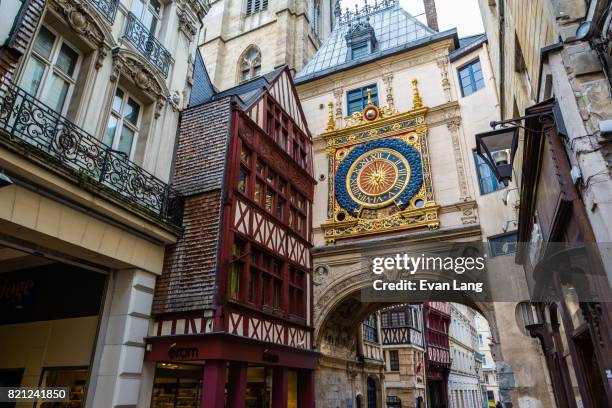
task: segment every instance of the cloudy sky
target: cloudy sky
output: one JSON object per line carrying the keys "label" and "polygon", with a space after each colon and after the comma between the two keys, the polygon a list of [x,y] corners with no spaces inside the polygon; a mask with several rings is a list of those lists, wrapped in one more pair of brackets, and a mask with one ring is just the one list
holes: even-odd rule
{"label": "cloudy sky", "polygon": [[[484,32],[480,13],[477,0],[435,0],[437,9],[439,23],[441,31],[456,27],[460,37],[462,37]],[[400,4],[409,12],[413,15],[418,16],[421,21],[426,22],[422,0],[400,0]],[[347,6],[354,10],[354,3],[362,5],[364,0],[342,0],[342,6],[344,10]],[[374,4],[374,0],[368,0],[370,4]]]}

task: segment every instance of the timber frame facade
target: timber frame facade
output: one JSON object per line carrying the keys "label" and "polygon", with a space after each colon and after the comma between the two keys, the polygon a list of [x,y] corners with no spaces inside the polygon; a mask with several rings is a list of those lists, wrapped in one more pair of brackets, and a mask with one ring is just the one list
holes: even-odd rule
{"label": "timber frame facade", "polygon": [[[222,407],[226,392],[230,407],[245,407],[245,399],[253,395],[252,372],[256,368],[272,373],[271,407],[285,407],[288,400],[300,399],[302,406],[314,406],[314,372],[318,357],[312,349],[310,242],[313,192],[311,138],[296,95],[288,68],[284,67],[218,94],[211,86],[199,55],[194,72],[196,84],[189,108],[182,117],[174,183],[185,196],[184,233],[178,243],[167,251],[164,271],[157,285],[154,304],[155,324],[148,340],[149,350],[145,357],[147,361],[204,363],[202,407]],[[292,393],[292,380],[301,392]],[[192,351],[178,354],[175,349]],[[226,373],[230,373],[226,391]]]}

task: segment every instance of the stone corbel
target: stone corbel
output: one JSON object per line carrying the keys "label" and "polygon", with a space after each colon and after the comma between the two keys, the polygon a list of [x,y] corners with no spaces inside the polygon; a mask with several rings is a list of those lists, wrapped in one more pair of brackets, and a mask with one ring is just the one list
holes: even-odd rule
{"label": "stone corbel", "polygon": [[177,13],[179,21],[179,29],[187,38],[191,43],[194,37],[197,33],[196,25],[189,16],[188,12],[184,10],[178,9]]}
{"label": "stone corbel", "polygon": [[165,103],[163,99],[159,97],[155,103],[154,118],[157,119],[160,117],[161,113],[162,110],[165,105]]}

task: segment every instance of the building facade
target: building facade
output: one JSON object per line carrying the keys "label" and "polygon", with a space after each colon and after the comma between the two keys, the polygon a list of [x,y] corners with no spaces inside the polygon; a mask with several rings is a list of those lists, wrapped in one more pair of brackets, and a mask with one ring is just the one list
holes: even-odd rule
{"label": "building facade", "polygon": [[[524,143],[519,145],[514,167],[520,188],[518,199],[519,241],[534,243],[535,250],[524,244],[517,258],[532,279],[531,298],[535,305],[525,305],[523,325],[542,343],[556,400],[558,406],[599,406],[612,404],[612,386],[609,373],[612,355],[610,343],[610,249],[597,243],[610,242],[611,196],[609,124],[612,117],[610,89],[610,1],[542,1],[526,2],[506,0],[480,2],[494,65],[502,67],[495,76],[500,95],[502,118],[509,119],[531,114],[532,118],[513,122],[525,126]],[[562,270],[576,260],[562,260],[556,266],[544,261],[556,262],[551,253],[567,254],[567,246],[588,248],[588,270],[594,271],[581,278],[582,283],[569,283]],[[574,272],[584,268],[585,264],[571,268]],[[585,285],[595,289],[581,290]]]}
{"label": "building facade", "polygon": [[489,406],[499,401],[499,386],[497,382],[497,375],[495,363],[492,355],[490,343],[492,339],[488,322],[479,315],[475,315],[474,320],[478,338],[478,352],[481,356],[480,376],[480,380],[482,387],[483,398],[485,402],[485,406]]}
{"label": "building facade", "polygon": [[474,322],[476,314],[472,309],[460,304],[451,303],[451,322],[449,332],[450,354],[452,363],[448,381],[449,406],[454,408],[461,407],[477,408],[482,406],[483,398],[478,365],[476,360],[477,334]]}
{"label": "building facade", "polygon": [[148,384],[152,406],[160,406],[187,398],[202,400],[199,407],[265,407],[314,406],[314,372],[318,356],[312,349],[310,244],[313,190],[311,138],[287,66],[223,92],[216,92],[208,78],[202,59],[198,54],[194,70],[195,84],[189,108],[183,112],[179,134],[174,185],[185,195],[184,232],[178,242],[167,249],[162,275],[158,282],[153,302],[154,322],[147,340],[146,364],[156,372]]}
{"label": "building facade", "polygon": [[200,39],[200,49],[213,84],[221,90],[234,86],[242,82],[286,64],[294,75],[303,68],[330,33],[334,20],[334,8],[339,7],[339,2],[332,0],[217,0],[212,3],[211,10],[205,20],[205,28]]}
{"label": "building facade", "polygon": [[94,407],[139,407],[139,392],[147,373],[142,364],[156,278],[161,274],[165,248],[176,241],[181,231],[182,196],[168,184],[180,111],[191,90],[190,61],[195,53],[197,33],[209,6],[206,1],[129,1],[31,1],[2,3],[2,45],[0,49],[0,173],[2,177],[0,192],[0,280],[2,288],[0,299],[0,346],[4,351],[0,359],[1,382],[7,386],[61,386],[70,388],[70,405]]}
{"label": "building facade", "polygon": [[384,382],[386,397],[386,406],[391,408],[408,407],[423,407],[425,399],[425,359],[423,330],[424,330],[422,305],[401,305],[380,310],[381,330],[382,342],[385,359],[385,377]]}
{"label": "building facade", "polygon": [[[358,329],[368,315],[388,304],[361,301],[360,290],[372,284],[371,258],[435,247],[435,242],[459,240],[479,242],[512,241],[516,217],[513,207],[502,205],[507,190],[496,184],[474,156],[473,134],[486,129],[491,115],[497,115],[498,105],[493,73],[488,57],[486,36],[480,36],[459,40],[454,30],[440,33],[420,23],[401,8],[398,2],[389,0],[340,15],[331,33],[308,64],[296,76],[297,89],[314,139],[315,196],[325,198],[315,200],[313,208],[313,306],[314,342],[322,355],[317,373],[317,401],[326,406],[354,407],[359,395],[362,403],[383,407],[380,370],[363,363]],[[544,377],[535,374],[543,362],[535,342],[518,329],[498,332],[497,327],[515,326],[515,304],[509,303],[472,304],[492,323],[496,360],[505,364],[507,374],[518,386],[505,390],[509,402],[532,398],[548,408],[551,403]],[[401,186],[391,194],[402,194],[400,208],[391,200],[379,205],[376,190],[348,189],[347,178],[359,164],[361,155],[376,154],[378,148],[404,147],[403,142],[416,151],[424,171],[417,171],[411,190]],[[509,254],[501,251],[494,261],[520,272]],[[517,379],[511,367],[528,361],[534,370],[521,370]],[[396,303],[417,302],[424,299],[404,299]],[[367,402],[368,389],[376,390]]]}
{"label": "building facade", "polygon": [[438,408],[448,406],[448,380],[452,361],[450,351],[449,331],[451,322],[451,307],[449,302],[425,302],[424,307],[425,339],[426,345],[426,354],[427,398],[428,406]]}

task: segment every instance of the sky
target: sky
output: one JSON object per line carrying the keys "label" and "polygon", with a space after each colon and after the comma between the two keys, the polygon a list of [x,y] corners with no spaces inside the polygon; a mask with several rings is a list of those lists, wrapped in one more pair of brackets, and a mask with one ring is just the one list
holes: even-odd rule
{"label": "sky", "polygon": [[[440,30],[441,31],[457,27],[460,38],[463,37],[484,32],[480,11],[478,5],[478,0],[435,0],[437,11]],[[426,22],[422,0],[400,0],[401,6],[411,14],[418,17],[422,22]],[[354,9],[354,4],[362,5],[364,0],[342,0],[342,5],[343,11],[347,6],[351,9]],[[367,0],[370,4],[374,4],[374,0]]]}

